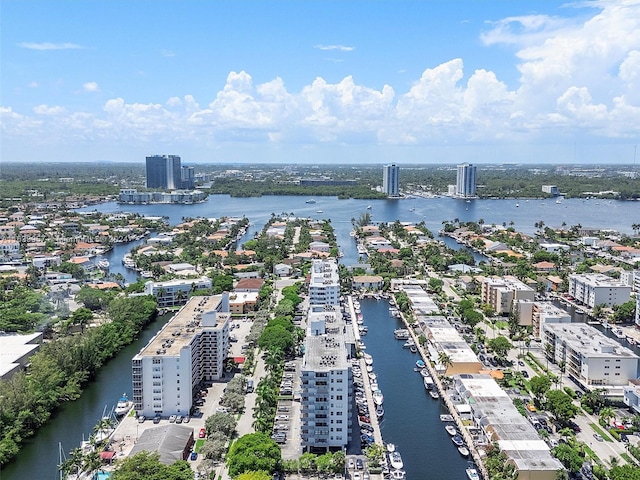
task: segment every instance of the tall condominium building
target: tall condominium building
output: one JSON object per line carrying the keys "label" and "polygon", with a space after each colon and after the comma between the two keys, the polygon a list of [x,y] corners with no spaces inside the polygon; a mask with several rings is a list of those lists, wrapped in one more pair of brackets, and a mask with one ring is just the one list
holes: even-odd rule
{"label": "tall condominium building", "polygon": [[201,382],[218,380],[222,377],[229,347],[230,318],[228,293],[220,295],[192,297],[187,303],[132,360],[133,386],[133,397],[134,407],[138,413],[150,417],[158,414],[162,416],[188,414],[193,402],[193,396]]}
{"label": "tall condominium building", "polygon": [[476,165],[465,163],[457,166],[456,196],[461,197],[476,197]]}
{"label": "tall condominium building", "polygon": [[176,155],[154,155],[146,157],[146,184],[147,188],[178,189],[182,188],[181,158]]}
{"label": "tall condominium building", "polygon": [[310,273],[309,294],[309,305],[338,305],[340,298],[340,285],[337,262],[333,261],[313,260]]}
{"label": "tall condominium building", "polygon": [[351,400],[351,365],[349,357],[356,350],[347,346],[354,343],[352,328],[347,328],[339,306],[329,305],[312,305],[308,313],[308,327],[305,342],[305,351],[301,368],[301,438],[303,447],[308,451],[327,450],[331,448],[346,448],[350,438]]}
{"label": "tall condominium building", "polygon": [[383,166],[383,192],[389,196],[394,197],[399,196],[399,167],[394,164]]}
{"label": "tall condominium building", "polygon": [[194,167],[190,166],[181,166],[181,188],[190,190],[195,188],[195,171]]}

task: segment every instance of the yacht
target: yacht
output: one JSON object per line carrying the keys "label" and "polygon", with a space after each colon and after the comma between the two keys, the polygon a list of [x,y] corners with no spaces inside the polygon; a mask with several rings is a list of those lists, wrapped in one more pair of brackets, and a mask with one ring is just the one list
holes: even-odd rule
{"label": "yacht", "polygon": [[107,270],[109,269],[110,265],[109,261],[106,259],[102,259],[98,261],[97,265],[100,269]]}
{"label": "yacht", "polygon": [[440,398],[439,395],[439,393],[435,390],[431,390],[430,389],[429,394],[432,398],[432,399],[436,399],[436,400]]}
{"label": "yacht", "polygon": [[408,340],[409,336],[409,331],[406,329],[397,329],[395,330],[394,331],[394,335],[396,339],[401,340]]}
{"label": "yacht", "polygon": [[391,471],[391,478],[395,480],[404,480],[406,477],[406,472],[403,470],[397,469],[395,469]]}
{"label": "yacht", "polygon": [[434,386],[434,382],[432,378],[430,376],[427,376],[423,377],[423,383],[426,390],[430,391],[432,390]]}
{"label": "yacht", "polygon": [[458,434],[457,429],[452,425],[447,425],[446,424],[445,429],[452,437]]}
{"label": "yacht", "polygon": [[455,435],[451,437],[452,441],[456,446],[457,447],[463,446],[464,444],[464,442],[461,436],[459,435]]}
{"label": "yacht", "polygon": [[383,404],[384,398],[382,392],[379,390],[377,390],[372,393],[372,397],[374,402],[377,406],[381,406]]}
{"label": "yacht", "polygon": [[480,480],[480,477],[477,470],[475,468],[469,467],[466,470],[466,474],[469,480]]}
{"label": "yacht", "polygon": [[403,461],[399,452],[397,450],[395,451],[390,453],[389,457],[392,468],[399,470],[403,468]]}
{"label": "yacht", "polygon": [[372,208],[371,204],[370,206],[369,204],[367,207],[368,210],[371,210]]}
{"label": "yacht", "polygon": [[440,417],[440,421],[445,422],[452,422],[454,421],[454,417],[452,415],[448,414],[441,414]]}
{"label": "yacht", "polygon": [[468,448],[464,446],[457,447],[459,452],[463,457],[468,457],[470,453],[469,449]]}
{"label": "yacht", "polygon": [[124,392],[118,401],[118,402],[115,408],[114,413],[118,416],[122,416],[126,414],[131,409],[132,403]]}
{"label": "yacht", "polygon": [[313,199],[309,199],[304,203],[310,204],[314,204],[317,202]]}
{"label": "yacht", "polygon": [[387,443],[386,446],[387,452],[389,452],[390,453],[395,451],[395,444],[391,443]]}

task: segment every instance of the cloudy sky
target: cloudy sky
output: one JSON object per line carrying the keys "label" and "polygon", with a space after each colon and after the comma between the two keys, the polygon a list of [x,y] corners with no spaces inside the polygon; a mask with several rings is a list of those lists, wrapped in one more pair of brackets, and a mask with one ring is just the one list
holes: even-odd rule
{"label": "cloudy sky", "polygon": [[477,162],[632,163],[640,134],[640,0],[566,1],[444,0],[274,1],[64,0],[2,0],[0,74],[1,161],[144,161],[145,154],[181,154],[183,162],[428,163]]}

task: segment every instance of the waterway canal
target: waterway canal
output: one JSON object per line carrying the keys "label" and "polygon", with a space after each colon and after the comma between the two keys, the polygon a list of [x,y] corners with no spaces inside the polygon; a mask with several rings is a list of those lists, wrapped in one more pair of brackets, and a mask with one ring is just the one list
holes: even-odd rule
{"label": "waterway canal", "polygon": [[125,348],[101,369],[95,381],[88,386],[78,400],[65,404],[46,425],[41,428],[36,436],[26,441],[15,461],[4,467],[0,474],[1,480],[54,480],[59,478],[58,466],[59,462],[59,442],[66,454],[74,448],[79,447],[82,440],[88,438],[94,427],[102,417],[105,406],[108,412],[114,407],[123,392],[132,398],[131,359],[157,332],[170,317],[166,315],[158,318],[146,328],[135,342]]}
{"label": "waterway canal", "polygon": [[387,300],[363,299],[360,301],[364,322],[368,327],[368,334],[362,338],[366,345],[366,352],[372,355],[379,386],[384,396],[384,406],[385,414],[381,424],[381,430],[384,441],[395,444],[402,456],[408,479],[450,480],[456,478],[464,478],[468,461],[460,456],[439,418],[441,413],[448,413],[441,401],[432,399],[426,392],[420,374],[414,371],[415,363],[419,356],[402,347],[404,341],[394,339],[393,331],[398,328],[404,328],[402,321],[389,315],[389,304]]}

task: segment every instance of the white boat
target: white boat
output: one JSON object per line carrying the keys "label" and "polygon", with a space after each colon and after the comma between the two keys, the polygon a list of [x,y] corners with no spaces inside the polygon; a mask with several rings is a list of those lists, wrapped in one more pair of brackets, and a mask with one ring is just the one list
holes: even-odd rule
{"label": "white boat", "polygon": [[371,204],[370,206],[369,204],[367,207],[368,210],[371,210],[372,208]]}
{"label": "white boat", "polygon": [[380,406],[381,405],[383,404],[384,398],[382,392],[379,390],[373,392],[372,397],[375,404]]}
{"label": "white boat", "polygon": [[310,204],[314,204],[317,202],[313,199],[309,199],[304,203]]}
{"label": "white boat", "polygon": [[377,375],[372,371],[373,372],[368,372],[368,376],[370,381],[372,382],[376,382],[377,380]]}
{"label": "white boat", "polygon": [[395,451],[390,453],[389,458],[392,468],[399,470],[403,468],[403,461],[401,456],[399,452]]}
{"label": "white boat", "polygon": [[461,446],[457,448],[459,452],[463,457],[468,457],[470,453],[470,452],[467,447],[463,446]]}
{"label": "white boat", "polygon": [[376,414],[378,418],[379,419],[383,417],[385,412],[384,413],[384,409],[382,405],[377,405],[376,408]]}
{"label": "white boat", "polygon": [[387,443],[386,446],[387,452],[389,452],[390,453],[395,451],[395,444],[391,443]]}
{"label": "white boat", "polygon": [[445,422],[452,422],[454,421],[454,417],[452,415],[448,414],[441,414],[440,417],[440,421]]}
{"label": "white boat", "polygon": [[422,377],[430,377],[430,374],[428,369],[426,368],[421,368],[423,369],[419,369],[420,373]]}
{"label": "white boat", "polygon": [[625,339],[626,337],[626,336],[622,330],[623,329],[618,328],[614,328],[613,327],[612,332],[617,338],[621,339]]}
{"label": "white boat", "polygon": [[373,371],[373,366],[371,365],[366,365],[366,369],[367,373],[372,373]]}
{"label": "white boat", "polygon": [[109,261],[106,259],[100,259],[97,264],[99,268],[105,270],[109,269],[110,265]]}
{"label": "white boat", "polygon": [[392,470],[390,474],[392,479],[397,480],[404,480],[406,477],[406,473],[404,470],[397,469],[393,470]]}
{"label": "white boat", "polygon": [[366,353],[363,356],[364,360],[366,365],[372,365],[373,363],[373,358],[370,354]]}
{"label": "white boat", "polygon": [[320,214],[324,213],[323,210],[317,210],[316,213]]}
{"label": "white boat", "polygon": [[409,337],[409,331],[406,329],[398,329],[394,330],[394,337],[399,340],[407,340]]}
{"label": "white boat", "polygon": [[118,402],[115,408],[114,413],[118,416],[122,416],[126,414],[132,408],[132,403],[124,392],[118,401]]}
{"label": "white boat", "polygon": [[435,390],[431,390],[430,389],[429,394],[432,398],[433,399],[439,399],[439,393]]}
{"label": "white boat", "polygon": [[445,429],[449,435],[454,436],[458,433],[454,425],[447,425],[446,424]]}
{"label": "white boat", "polygon": [[480,477],[476,469],[470,467],[466,469],[466,474],[469,480],[480,480]]}
{"label": "white boat", "polygon": [[423,383],[426,390],[430,391],[432,390],[434,386],[434,382],[432,378],[430,376],[427,376],[423,377]]}
{"label": "white boat", "polygon": [[409,348],[416,345],[413,339],[409,339],[408,341],[403,344],[403,348]]}

